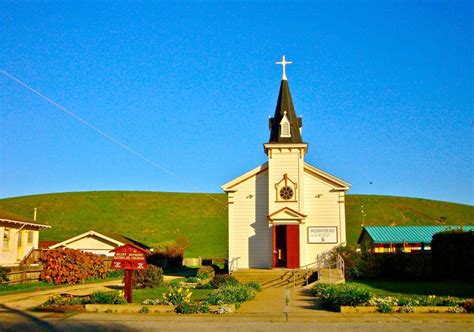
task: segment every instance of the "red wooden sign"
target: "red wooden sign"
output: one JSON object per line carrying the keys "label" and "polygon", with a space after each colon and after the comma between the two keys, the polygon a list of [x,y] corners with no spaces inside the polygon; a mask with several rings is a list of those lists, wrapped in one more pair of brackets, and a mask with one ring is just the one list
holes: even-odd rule
{"label": "red wooden sign", "polygon": [[145,255],[149,252],[144,249],[133,244],[126,244],[110,251],[115,253],[114,258],[112,262],[111,268],[125,270],[125,296],[128,303],[132,303],[132,270],[141,270],[146,269],[147,265]]}

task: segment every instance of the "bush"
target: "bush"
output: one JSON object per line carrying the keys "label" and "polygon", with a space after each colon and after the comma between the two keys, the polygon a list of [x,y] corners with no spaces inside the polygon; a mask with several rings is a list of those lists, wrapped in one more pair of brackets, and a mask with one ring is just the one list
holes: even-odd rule
{"label": "bush", "polygon": [[254,298],[256,294],[256,291],[250,287],[246,285],[238,284],[225,284],[219,288],[214,290],[209,294],[207,299],[210,304],[218,305],[223,304],[233,304],[231,303],[239,304]]}
{"label": "bush", "polygon": [[189,283],[198,283],[202,280],[196,277],[188,277],[187,279],[186,277],[186,282]]}
{"label": "bush", "polygon": [[125,274],[125,271],[123,270],[109,270],[108,272],[107,270],[106,277],[109,278],[123,278]]}
{"label": "bush", "polygon": [[91,294],[90,299],[90,303],[95,304],[123,304],[127,303],[122,290],[118,292],[95,292]]}
{"label": "bush", "polygon": [[321,297],[322,302],[324,306],[330,309],[337,310],[342,306],[355,306],[363,304],[367,302],[371,299],[372,295],[366,290],[354,285],[341,285],[321,284],[316,286],[313,290],[313,294],[316,294]]}
{"label": "bush", "polygon": [[328,289],[334,287],[333,285],[325,283],[316,283],[314,287],[313,285],[312,292],[312,294],[315,296],[320,296],[325,293]]}
{"label": "bush", "polygon": [[248,288],[249,287],[254,290],[258,292],[260,292],[262,289],[262,285],[260,283],[256,282],[249,282],[245,284]]}
{"label": "bush", "polygon": [[104,279],[107,275],[103,258],[97,255],[67,248],[55,249],[47,251],[40,256],[40,261],[43,265],[43,270],[40,274],[40,280],[42,280],[56,284],[60,284],[64,283],[71,284],[83,283],[86,279],[95,278]]}
{"label": "bush", "polygon": [[469,281],[474,281],[474,249],[472,245],[474,238],[474,231],[465,231],[461,228],[453,228],[446,231],[434,234],[431,243],[432,253],[433,271],[436,276],[444,280],[447,279],[463,279]]}
{"label": "bush", "polygon": [[363,276],[367,270],[367,263],[365,255],[359,251],[357,251],[357,248],[353,246],[344,246],[340,245],[332,249],[329,253],[329,257],[331,261],[335,261],[337,255],[340,255],[344,261],[345,278],[348,280],[351,280],[359,278]]}
{"label": "bush", "polygon": [[210,311],[209,305],[200,303],[194,304],[187,303],[183,303],[176,306],[175,311],[176,313],[185,314],[207,313]]}
{"label": "bush", "polygon": [[463,307],[466,311],[466,312],[470,313],[474,313],[474,299],[468,299],[463,303]]}
{"label": "bush", "polygon": [[213,287],[211,283],[209,282],[205,283],[201,283],[199,284],[194,288],[199,289],[212,289]]}
{"label": "bush", "polygon": [[217,275],[210,281],[212,288],[218,288],[222,286],[223,285],[230,284],[234,285],[239,284],[238,280],[231,276],[227,275]]}
{"label": "bush", "polygon": [[7,269],[4,267],[0,266],[0,284],[6,282],[8,282],[9,281],[7,273]]}
{"label": "bush", "polygon": [[191,300],[192,292],[191,293],[189,289],[180,288],[182,287],[171,286],[165,294],[163,294],[163,300],[175,305],[185,304],[183,303],[189,304]]}
{"label": "bush", "polygon": [[203,266],[197,270],[196,276],[201,279],[204,279],[213,278],[215,274],[214,270],[212,266]]}
{"label": "bush", "polygon": [[380,303],[378,306],[378,311],[382,313],[389,313],[393,311],[393,307],[390,304],[386,303]]}
{"label": "bush", "polygon": [[80,305],[90,303],[90,299],[87,297],[81,297],[67,296],[55,295],[51,297],[40,306],[41,307],[61,306],[68,305]]}
{"label": "bush", "polygon": [[177,239],[176,241],[163,243],[154,249],[154,252],[146,258],[147,263],[155,265],[164,268],[176,268],[181,267],[184,255],[185,250],[188,246],[189,242],[186,237],[182,236]]}
{"label": "bush", "polygon": [[159,267],[152,265],[148,265],[146,270],[137,270],[133,271],[132,278],[132,285],[136,288],[153,288],[162,286],[163,282],[163,270]]}
{"label": "bush", "polygon": [[400,306],[399,311],[401,313],[413,313],[414,311],[414,307],[410,305],[402,305],[404,306]]}

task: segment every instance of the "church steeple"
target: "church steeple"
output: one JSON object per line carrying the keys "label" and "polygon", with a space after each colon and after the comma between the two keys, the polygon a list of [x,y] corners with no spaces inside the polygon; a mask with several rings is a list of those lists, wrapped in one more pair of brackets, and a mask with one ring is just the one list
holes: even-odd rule
{"label": "church steeple", "polygon": [[269,119],[269,126],[271,131],[270,136],[269,143],[303,143],[301,134],[302,122],[302,118],[296,116],[292,100],[288,82],[285,73],[281,82],[279,94],[274,116],[275,117]]}

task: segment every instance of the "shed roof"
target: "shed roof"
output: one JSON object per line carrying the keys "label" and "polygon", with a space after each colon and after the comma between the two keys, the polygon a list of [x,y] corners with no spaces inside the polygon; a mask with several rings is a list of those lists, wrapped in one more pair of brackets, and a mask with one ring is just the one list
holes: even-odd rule
{"label": "shed roof", "polygon": [[375,243],[431,243],[434,234],[448,230],[462,229],[465,231],[474,231],[474,226],[465,226],[365,226],[362,231],[360,237],[359,235],[358,243],[360,243],[364,234],[367,233],[373,241]]}
{"label": "shed roof", "polygon": [[51,228],[51,226],[37,223],[37,222],[32,219],[22,216],[20,216],[16,214],[9,211],[1,210],[0,211],[0,221],[14,225],[14,224],[24,226],[29,226],[33,228]]}

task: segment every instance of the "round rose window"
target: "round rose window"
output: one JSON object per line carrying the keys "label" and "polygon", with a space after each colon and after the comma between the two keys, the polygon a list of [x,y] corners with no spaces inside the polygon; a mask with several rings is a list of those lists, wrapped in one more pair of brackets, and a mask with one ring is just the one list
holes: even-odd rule
{"label": "round rose window", "polygon": [[280,189],[280,197],[285,200],[288,200],[292,198],[293,196],[293,189],[290,187],[286,186]]}

